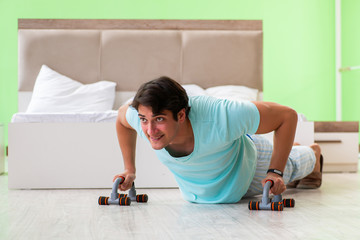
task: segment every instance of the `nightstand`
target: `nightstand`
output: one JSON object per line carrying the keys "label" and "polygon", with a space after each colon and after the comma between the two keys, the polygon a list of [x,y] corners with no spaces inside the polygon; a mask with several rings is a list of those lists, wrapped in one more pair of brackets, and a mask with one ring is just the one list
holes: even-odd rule
{"label": "nightstand", "polygon": [[5,169],[5,154],[4,137],[4,125],[2,124],[0,124],[0,174],[4,173]]}
{"label": "nightstand", "polygon": [[315,132],[314,136],[315,142],[319,144],[321,148],[324,159],[323,172],[357,172],[358,168],[359,154],[359,122],[315,122],[314,127]]}

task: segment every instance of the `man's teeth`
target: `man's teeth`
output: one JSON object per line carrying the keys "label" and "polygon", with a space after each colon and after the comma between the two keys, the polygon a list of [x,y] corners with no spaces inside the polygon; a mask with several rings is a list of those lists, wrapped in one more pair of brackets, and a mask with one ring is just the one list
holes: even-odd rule
{"label": "man's teeth", "polygon": [[163,136],[158,136],[160,137],[151,137],[152,140],[157,140],[161,138]]}

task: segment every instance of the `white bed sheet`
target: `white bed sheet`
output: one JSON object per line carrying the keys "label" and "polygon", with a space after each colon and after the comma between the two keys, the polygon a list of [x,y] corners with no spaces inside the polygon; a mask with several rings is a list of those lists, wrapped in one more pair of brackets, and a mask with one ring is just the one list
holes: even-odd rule
{"label": "white bed sheet", "polygon": [[71,113],[17,113],[13,115],[11,122],[14,123],[42,123],[47,122],[45,123],[58,122],[72,122],[70,123],[79,122],[113,122],[115,123],[118,111],[112,110],[102,112],[93,112]]}
{"label": "white bed sheet", "polygon": [[[118,111],[114,110],[110,110],[103,112],[93,112],[71,113],[25,113],[21,112],[13,115],[11,121],[13,123],[41,123],[62,122],[67,122],[71,123],[80,122],[115,122],[117,117]],[[306,117],[302,114],[298,114],[298,122],[307,122]]]}

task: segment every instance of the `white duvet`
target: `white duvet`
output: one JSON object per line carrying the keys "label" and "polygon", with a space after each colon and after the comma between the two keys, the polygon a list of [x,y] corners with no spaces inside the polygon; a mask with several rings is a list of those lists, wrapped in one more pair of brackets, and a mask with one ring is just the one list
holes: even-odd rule
{"label": "white duvet", "polygon": [[113,122],[115,123],[117,115],[117,111],[111,110],[103,112],[93,112],[71,113],[17,113],[13,115],[11,122],[16,123],[34,123],[55,122],[67,122],[71,123],[78,122]]}

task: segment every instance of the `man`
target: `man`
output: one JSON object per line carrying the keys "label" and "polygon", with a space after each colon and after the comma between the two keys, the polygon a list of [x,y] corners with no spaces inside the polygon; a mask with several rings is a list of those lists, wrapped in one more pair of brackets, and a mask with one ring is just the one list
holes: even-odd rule
{"label": "man", "polygon": [[[116,126],[118,139],[123,156],[125,171],[114,178],[121,176],[125,177],[125,181],[118,187],[124,191],[130,188],[136,173],[135,160],[136,134],[147,139],[156,153],[160,161],[167,166],[174,175],[184,198],[190,202],[203,203],[234,203],[239,201],[244,195],[251,196],[262,192],[262,187],[267,179],[273,180],[274,184],[270,191],[274,194],[280,194],[285,191],[287,182],[300,180],[297,186],[307,188],[316,188],[321,185],[320,148],[316,144],[309,147],[301,146],[292,147],[297,123],[297,113],[290,108],[275,103],[263,102],[242,102],[216,99],[208,96],[188,97],[184,89],[175,81],[167,77],[162,77],[141,85],[131,105],[122,106],[119,110]],[[275,130],[273,145],[261,137],[253,134],[261,134]]]}

